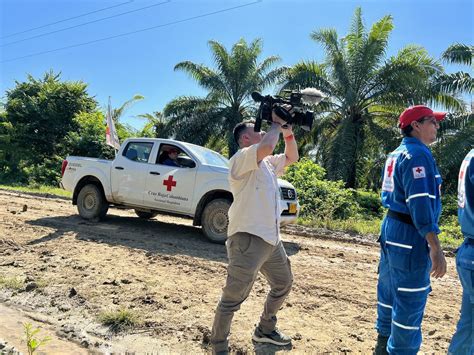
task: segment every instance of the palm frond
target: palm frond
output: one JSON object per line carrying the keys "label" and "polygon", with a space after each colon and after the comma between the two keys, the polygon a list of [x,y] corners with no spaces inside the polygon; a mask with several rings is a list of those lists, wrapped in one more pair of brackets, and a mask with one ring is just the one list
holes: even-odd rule
{"label": "palm frond", "polygon": [[440,91],[451,93],[460,93],[458,92],[473,93],[474,91],[474,79],[468,73],[462,72],[457,72],[449,74],[441,74],[435,78],[435,84],[434,89]]}
{"label": "palm frond", "polygon": [[138,101],[143,100],[144,96],[137,94],[132,97],[132,98],[128,100],[124,103],[118,108],[112,110],[112,117],[115,122],[119,122],[120,118],[129,107]]}
{"label": "palm frond", "polygon": [[474,51],[474,46],[459,43],[455,43],[449,47],[442,55],[442,59],[450,63],[459,64],[471,65],[473,61]]}

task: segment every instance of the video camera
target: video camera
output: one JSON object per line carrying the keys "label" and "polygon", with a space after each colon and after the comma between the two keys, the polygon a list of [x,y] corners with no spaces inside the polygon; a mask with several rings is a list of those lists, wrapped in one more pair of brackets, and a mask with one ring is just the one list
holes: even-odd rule
{"label": "video camera", "polygon": [[[300,91],[294,91],[290,92],[289,98],[284,98],[279,96],[275,96],[268,95],[264,96],[257,92],[252,92],[251,97],[252,95],[253,100],[260,103],[254,127],[254,131],[259,132],[263,120],[272,123],[272,110],[275,110],[275,113],[288,124],[297,125],[306,131],[310,131],[313,123],[314,117],[313,111],[307,109],[308,105],[318,105],[325,96],[322,92],[314,88],[306,88]],[[280,106],[284,104],[290,105],[293,110],[293,114]]]}

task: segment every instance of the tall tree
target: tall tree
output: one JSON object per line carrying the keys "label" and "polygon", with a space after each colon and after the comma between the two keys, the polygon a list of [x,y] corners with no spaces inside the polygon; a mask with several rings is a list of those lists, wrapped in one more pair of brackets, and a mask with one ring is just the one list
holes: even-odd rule
{"label": "tall tree", "polygon": [[[446,183],[444,184],[447,191],[454,191],[457,187],[457,175],[459,170],[459,166],[463,158],[474,145],[474,117],[473,108],[474,104],[472,101],[470,105],[466,105],[463,109],[453,113],[443,124],[440,130],[439,140],[434,149],[437,160]],[[439,75],[434,83],[435,90],[438,90],[454,94],[464,94],[471,95],[474,91],[474,80],[469,73],[462,71],[458,71],[453,73]],[[450,46],[442,55],[442,59],[446,62],[450,64],[464,65],[469,66],[473,69],[474,46],[457,43]]]}
{"label": "tall tree", "polygon": [[156,111],[151,114],[150,113],[138,115],[138,117],[146,120],[146,123],[142,130],[140,134],[141,137],[149,137],[166,138],[165,134],[166,118],[161,112]]}
{"label": "tall tree", "polygon": [[214,60],[215,70],[204,65],[186,61],[177,64],[174,70],[180,70],[189,74],[208,94],[204,97],[181,96],[168,103],[164,110],[164,115],[169,118],[168,129],[168,134],[178,139],[203,145],[217,137],[222,137],[226,140],[230,156],[236,152],[237,148],[232,136],[232,128],[243,119],[251,117],[253,113],[253,104],[249,95],[254,91],[262,91],[277,81],[285,71],[285,68],[270,69],[280,60],[278,56],[271,56],[264,59],[260,62],[257,61],[262,49],[262,42],[259,38],[249,44],[242,38],[232,48],[230,52],[220,43],[216,41],[208,41]]}
{"label": "tall tree", "polygon": [[309,148],[316,152],[317,159],[327,170],[328,178],[335,180],[342,180],[350,187],[358,187],[362,185],[363,176],[374,174],[370,166],[377,165],[377,176],[382,161],[384,150],[391,148],[396,136],[395,119],[407,105],[430,102],[440,102],[450,108],[459,108],[463,104],[448,93],[434,92],[432,79],[443,71],[442,66],[427,54],[423,48],[415,46],[408,46],[392,57],[386,58],[389,36],[393,28],[393,19],[389,14],[378,21],[368,30],[364,26],[361,9],[357,8],[349,32],[346,36],[339,38],[335,29],[321,29],[312,33],[311,38],[323,46],[326,56],[324,62],[304,61],[296,64],[289,72],[284,88],[293,88],[313,86],[324,92],[329,98],[317,107],[316,111],[319,115],[311,135],[307,136],[305,143],[309,143]]}
{"label": "tall tree", "polygon": [[36,79],[29,75],[26,82],[16,82],[16,87],[6,92],[6,103],[5,107],[8,120],[14,128],[11,139],[15,150],[24,151],[22,156],[29,156],[39,158],[59,153],[57,149],[59,143],[67,133],[77,127],[74,117],[78,112],[91,112],[96,109],[97,103],[86,91],[87,84],[79,82],[60,81],[60,74],[56,74],[51,71],[46,73],[42,79]]}
{"label": "tall tree", "polygon": [[17,82],[14,88],[6,92],[6,101],[5,106],[6,120],[12,127],[9,137],[10,141],[6,154],[11,177],[24,182],[28,179],[44,183],[54,184],[59,175],[61,160],[67,153],[64,149],[63,141],[68,132],[79,129],[77,123],[74,119],[75,115],[81,112],[92,112],[96,110],[97,102],[87,92],[87,84],[80,81],[60,81],[60,75],[49,71],[40,79],[35,79],[29,74],[25,82]]}

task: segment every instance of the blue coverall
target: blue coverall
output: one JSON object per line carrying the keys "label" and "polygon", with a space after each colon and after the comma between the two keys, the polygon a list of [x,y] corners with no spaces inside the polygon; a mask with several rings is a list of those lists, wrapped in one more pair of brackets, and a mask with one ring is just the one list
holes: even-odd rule
{"label": "blue coverall", "polygon": [[413,137],[405,137],[399,147],[393,152],[389,154],[385,165],[381,197],[383,206],[400,215],[407,217],[409,221],[402,221],[398,218],[386,216],[382,224],[380,237],[381,253],[377,291],[378,300],[376,329],[381,336],[388,336],[387,351],[391,354],[416,354],[420,347],[422,338],[421,324],[428,295],[431,291],[430,280],[431,263],[428,244],[425,237],[428,232],[439,234],[438,222],[441,211],[441,202],[440,189],[442,180],[431,152],[425,144]]}
{"label": "blue coverall", "polygon": [[472,149],[464,159],[460,170],[458,182],[458,218],[462,232],[465,238],[463,243],[457,251],[456,262],[457,269],[463,289],[461,312],[456,331],[452,339],[448,352],[455,355],[474,354],[474,338],[473,334],[474,322],[474,290],[473,286],[474,280],[474,149]]}

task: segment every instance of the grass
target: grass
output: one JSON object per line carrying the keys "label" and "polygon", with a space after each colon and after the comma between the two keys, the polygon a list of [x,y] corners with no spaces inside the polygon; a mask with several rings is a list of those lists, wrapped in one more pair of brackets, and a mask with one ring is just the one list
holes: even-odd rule
{"label": "grass", "polygon": [[[324,228],[335,231],[352,232],[363,235],[371,234],[372,235],[378,235],[380,232],[380,227],[383,219],[371,219],[369,220],[353,218],[345,220],[317,219],[308,219],[298,218],[298,224],[316,228]],[[440,226],[441,232],[439,239],[443,248],[457,248],[462,244],[463,238],[456,216],[450,216],[450,218],[445,219],[443,224]]]}
{"label": "grass", "polygon": [[140,316],[134,311],[122,308],[114,311],[105,311],[98,315],[99,321],[104,325],[109,327],[111,331],[116,332],[122,331],[131,328],[140,324],[141,323]]}
{"label": "grass", "polygon": [[21,290],[24,286],[24,282],[18,278],[16,277],[9,277],[1,276],[0,274],[0,288],[4,288],[17,291]]}
{"label": "grass", "polygon": [[6,185],[0,184],[0,189],[3,189],[11,191],[16,191],[32,193],[47,194],[64,197],[71,197],[72,195],[71,193],[62,189],[58,187],[54,187],[45,185],[32,185],[28,186],[20,185]]}
{"label": "grass", "polygon": [[380,231],[381,220],[379,219],[368,220],[351,218],[346,220],[328,219],[303,219],[298,219],[298,224],[304,225],[309,227],[318,228],[325,228],[329,230],[337,231],[352,232],[363,235],[370,234],[377,235]]}

